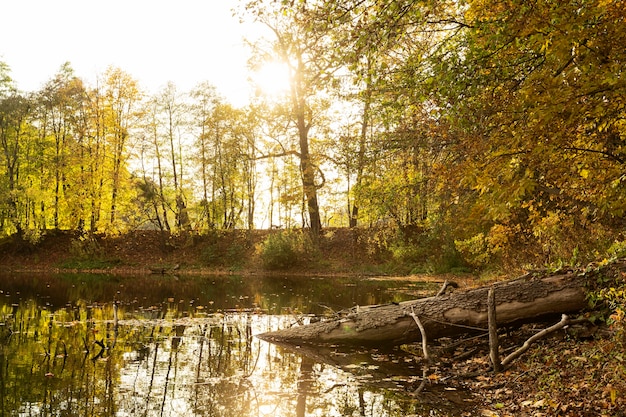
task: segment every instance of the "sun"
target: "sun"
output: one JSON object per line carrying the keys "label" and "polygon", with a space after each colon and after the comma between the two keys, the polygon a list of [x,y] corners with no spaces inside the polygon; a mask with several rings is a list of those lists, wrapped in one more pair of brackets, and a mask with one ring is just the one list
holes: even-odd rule
{"label": "sun", "polygon": [[265,96],[274,99],[284,96],[290,91],[290,74],[288,65],[283,62],[272,61],[264,64],[256,71],[254,73],[252,78],[256,89],[256,94]]}

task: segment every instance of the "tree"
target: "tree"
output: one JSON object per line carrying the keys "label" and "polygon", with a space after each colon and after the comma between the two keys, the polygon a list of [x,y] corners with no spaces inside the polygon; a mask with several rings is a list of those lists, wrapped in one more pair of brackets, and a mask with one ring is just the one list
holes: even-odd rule
{"label": "tree", "polygon": [[210,172],[211,159],[210,152],[210,148],[209,121],[216,106],[222,100],[219,96],[214,86],[208,83],[201,83],[191,92],[192,104],[190,105],[195,127],[194,135],[196,139],[194,148],[198,150],[196,160],[199,165],[202,198],[201,203],[202,212],[199,222],[207,228],[211,228],[215,226],[214,219],[209,202],[209,192],[212,179]]}
{"label": "tree", "polygon": [[[139,186],[141,190],[143,198],[151,204],[154,210],[154,216],[153,220],[161,231],[171,231],[171,227],[168,219],[169,205],[165,190],[166,186],[165,182],[166,178],[166,174],[164,168],[164,160],[162,148],[164,147],[163,135],[161,133],[162,122],[160,118],[160,111],[157,97],[153,97],[147,102],[143,111],[143,125],[144,133],[142,136],[140,155],[142,170],[142,182]],[[146,162],[151,166],[151,173],[146,168]]]}
{"label": "tree", "polygon": [[[254,205],[256,186],[256,116],[252,110],[245,111],[234,107],[228,103],[216,92],[215,87],[207,83],[202,83],[192,91],[191,111],[194,116],[195,129],[194,134],[196,139],[194,144],[201,182],[203,221],[207,227],[218,227],[230,229],[240,226],[244,221],[248,228],[252,228],[254,223]],[[245,219],[242,223],[241,214],[246,211]]]}
{"label": "tree", "polygon": [[483,213],[484,226],[490,234],[507,226],[516,236],[507,236],[513,240],[525,238],[537,243],[546,261],[566,257],[590,244],[583,237],[594,235],[593,247],[610,230],[622,227],[624,210],[623,197],[624,136],[623,75],[624,49],[620,46],[626,36],[623,26],[626,11],[620,2],[580,1],[531,3],[512,1],[494,7],[491,3],[469,2],[465,13],[461,35],[438,56],[437,75],[437,95],[446,109],[444,116],[453,122],[457,142],[456,151],[467,156],[459,166],[465,174],[464,185],[478,192],[470,211]]}
{"label": "tree", "polygon": [[185,128],[184,124],[183,113],[185,109],[184,104],[178,96],[175,85],[170,82],[162,91],[157,100],[163,120],[166,140],[169,145],[170,159],[172,170],[173,186],[175,194],[176,218],[176,227],[182,230],[189,230],[191,226],[183,190],[183,159],[181,145],[181,130]]}
{"label": "tree", "polygon": [[21,195],[19,191],[20,181],[20,168],[23,157],[23,148],[25,147],[27,118],[32,108],[30,100],[15,92],[8,96],[0,98],[0,145],[3,155],[4,168],[3,191],[7,205],[6,217],[17,234],[21,235],[24,230],[23,219],[18,210]]}
{"label": "tree", "polygon": [[207,119],[209,137],[213,158],[212,176],[213,178],[212,199],[215,214],[221,214],[221,227],[225,229],[233,229],[239,223],[239,219],[243,209],[241,188],[243,185],[240,176],[243,166],[241,157],[240,144],[247,142],[240,137],[237,125],[239,114],[233,107],[226,103],[216,103],[211,119]]}
{"label": "tree", "polygon": [[334,50],[328,33],[321,28],[317,31],[310,10],[303,1],[295,6],[289,6],[285,3],[278,5],[260,1],[250,1],[246,6],[247,13],[270,30],[273,40],[266,46],[255,44],[255,66],[274,60],[286,64],[289,69],[289,78],[290,90],[288,94],[288,102],[283,115],[295,129],[298,150],[290,150],[289,155],[295,155],[299,158],[303,193],[308,213],[311,232],[316,237],[321,231],[321,219],[318,198],[318,188],[322,185],[317,182],[320,178],[319,165],[311,148],[311,136],[318,115],[325,107],[321,94],[328,86],[336,69],[336,61],[331,59]]}
{"label": "tree", "polygon": [[51,80],[47,82],[39,94],[38,102],[41,106],[40,127],[44,141],[49,133],[52,137],[54,144],[53,155],[54,185],[53,222],[55,228],[60,228],[61,220],[61,203],[63,198],[71,213],[66,213],[65,219],[76,221],[75,227],[84,223],[83,212],[83,199],[82,172],[72,172],[82,164],[82,149],[79,145],[77,123],[79,119],[78,115],[84,99],[85,93],[82,81],[75,76],[69,63],[65,63]]}
{"label": "tree", "polygon": [[111,203],[109,215],[109,225],[115,226],[118,208],[118,199],[121,189],[125,165],[128,155],[128,141],[132,130],[136,125],[138,116],[137,107],[142,97],[136,80],[118,68],[110,67],[105,72],[104,86],[103,90],[104,102],[107,117],[106,122],[110,127],[107,137],[113,163],[111,175],[112,180],[111,195]]}
{"label": "tree", "polygon": [[237,116],[235,127],[235,134],[239,148],[239,153],[241,157],[241,171],[240,173],[242,185],[242,204],[245,200],[246,220],[246,227],[254,230],[256,201],[257,194],[256,192],[258,180],[257,171],[257,142],[259,131],[259,118],[251,106],[247,108],[236,112]]}

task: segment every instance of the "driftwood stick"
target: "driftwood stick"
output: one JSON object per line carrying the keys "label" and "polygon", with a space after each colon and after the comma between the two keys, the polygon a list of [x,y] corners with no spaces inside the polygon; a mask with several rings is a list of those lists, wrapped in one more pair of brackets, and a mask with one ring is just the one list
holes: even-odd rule
{"label": "driftwood stick", "polygon": [[113,304],[114,323],[114,325],[117,329],[118,323],[118,303],[116,300]]}
{"label": "driftwood stick", "polygon": [[499,344],[497,327],[496,312],[495,291],[493,287],[490,287],[488,294],[488,300],[487,304],[488,308],[488,323],[489,335],[490,357],[493,367],[495,373],[500,372],[501,366],[499,351]]}
{"label": "driftwood stick", "polygon": [[440,296],[444,294],[448,288],[458,288],[459,286],[456,282],[447,280],[445,280],[441,288],[435,296],[436,297]]}
{"label": "driftwood stick", "polygon": [[424,366],[422,376],[422,380],[420,384],[417,389],[413,392],[413,395],[418,395],[422,392],[425,387],[427,379],[427,368],[425,367]]}
{"label": "driftwood stick", "polygon": [[441,288],[436,295],[436,296],[440,296],[444,294],[449,284],[449,281],[447,280],[445,280]]}
{"label": "driftwood stick", "polygon": [[[426,361],[430,361],[430,358],[427,346],[427,337],[425,329],[418,316],[415,314],[413,306],[411,306],[411,316],[414,320],[420,330],[421,335],[422,343],[423,354]],[[422,392],[425,387],[427,379],[427,369],[424,365],[423,370],[422,380],[419,386],[413,393],[413,395],[418,395]]]}
{"label": "driftwood stick", "polygon": [[411,310],[411,317],[413,318],[417,325],[420,331],[421,335],[422,342],[422,346],[424,357],[425,360],[430,361],[430,357],[428,352],[427,343],[427,337],[425,329],[418,316],[416,315],[412,305]]}
{"label": "driftwood stick", "polygon": [[549,334],[566,326],[571,322],[566,314],[563,314],[561,320],[554,325],[543,330],[527,339],[521,347],[512,353],[507,356],[501,363],[502,367],[507,367],[512,361],[516,359],[529,349],[532,344],[538,340]]}

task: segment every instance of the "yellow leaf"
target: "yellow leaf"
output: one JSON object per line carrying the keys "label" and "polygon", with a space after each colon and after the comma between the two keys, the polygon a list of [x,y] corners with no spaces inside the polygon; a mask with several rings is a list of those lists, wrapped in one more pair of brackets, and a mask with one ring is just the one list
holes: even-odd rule
{"label": "yellow leaf", "polygon": [[617,390],[615,388],[611,388],[610,391],[610,395],[611,403],[614,404],[615,404],[617,397]]}

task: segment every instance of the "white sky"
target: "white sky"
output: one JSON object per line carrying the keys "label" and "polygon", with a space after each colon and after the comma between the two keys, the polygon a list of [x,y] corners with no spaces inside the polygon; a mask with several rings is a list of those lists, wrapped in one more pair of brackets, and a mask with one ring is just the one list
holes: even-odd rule
{"label": "white sky", "polygon": [[35,91],[54,76],[64,62],[69,61],[78,76],[90,83],[110,65],[117,66],[139,81],[143,88],[149,92],[155,92],[169,81],[173,81],[180,91],[188,91],[200,82],[208,81],[217,87],[219,92],[234,104],[242,104],[247,101],[249,91],[246,66],[248,52],[243,43],[244,28],[232,14],[231,9],[238,4],[236,0],[0,0],[3,18],[0,27],[0,57],[11,69],[11,76],[21,91]]}

